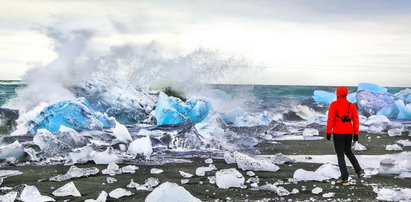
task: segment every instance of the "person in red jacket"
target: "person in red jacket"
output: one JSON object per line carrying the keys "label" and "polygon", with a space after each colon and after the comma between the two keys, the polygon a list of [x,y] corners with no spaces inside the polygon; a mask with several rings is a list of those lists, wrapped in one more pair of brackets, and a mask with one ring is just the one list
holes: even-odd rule
{"label": "person in red jacket", "polygon": [[327,124],[326,131],[327,136],[327,140],[331,140],[331,134],[333,134],[333,139],[335,150],[337,154],[339,168],[341,173],[342,183],[343,187],[349,185],[348,178],[348,173],[344,156],[344,154],[347,156],[354,168],[359,177],[363,177],[364,173],[351,149],[351,144],[352,140],[358,141],[359,129],[359,118],[357,110],[355,104],[350,103],[346,98],[348,94],[348,88],[344,87],[338,87],[336,91],[337,100],[331,103],[329,107]]}

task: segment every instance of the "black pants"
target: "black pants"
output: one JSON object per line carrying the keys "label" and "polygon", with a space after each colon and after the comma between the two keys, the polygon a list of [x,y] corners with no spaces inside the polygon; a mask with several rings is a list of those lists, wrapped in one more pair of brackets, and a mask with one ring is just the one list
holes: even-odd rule
{"label": "black pants", "polygon": [[346,155],[353,166],[357,174],[362,171],[362,169],[359,164],[356,158],[351,150],[352,134],[334,134],[334,138],[333,138],[335,150],[337,154],[339,168],[341,173],[341,176],[342,180],[348,180],[348,173],[344,156],[344,154]]}

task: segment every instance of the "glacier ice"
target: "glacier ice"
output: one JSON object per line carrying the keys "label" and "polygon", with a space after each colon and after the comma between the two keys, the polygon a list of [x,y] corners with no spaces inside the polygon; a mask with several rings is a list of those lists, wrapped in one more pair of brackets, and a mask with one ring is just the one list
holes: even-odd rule
{"label": "glacier ice", "polygon": [[13,157],[16,159],[23,159],[25,155],[24,147],[20,144],[18,140],[17,140],[12,143],[7,145],[5,145],[0,147],[0,159],[6,159],[12,157]]}
{"label": "glacier ice", "polygon": [[411,189],[409,188],[382,188],[374,187],[373,190],[377,195],[376,199],[378,200],[389,201],[406,201],[411,200]]}
{"label": "glacier ice", "polygon": [[245,180],[242,174],[234,168],[229,168],[231,169],[226,169],[218,170],[215,175],[216,177],[216,183],[218,187],[223,189],[227,189],[231,187],[242,187],[244,184]]}
{"label": "glacier ice", "polygon": [[123,188],[118,188],[114,190],[109,193],[109,195],[111,198],[118,199],[122,197],[129,196],[133,195],[133,193]]}
{"label": "glacier ice", "polygon": [[87,168],[79,168],[73,165],[73,166],[70,167],[66,174],[58,175],[50,178],[49,180],[59,182],[75,178],[86,177],[98,174],[99,170],[99,169],[95,167]]}
{"label": "glacier ice", "polygon": [[170,96],[168,96],[162,92],[160,92],[157,102],[156,106],[155,115],[157,121],[157,125],[169,124],[190,123],[198,123],[202,121],[208,114],[212,110],[211,105],[208,101],[201,99],[195,99],[197,98],[190,99],[185,102],[184,103],[181,99]]}
{"label": "glacier ice", "polygon": [[160,174],[164,172],[162,169],[154,168],[153,167],[150,171],[151,174]]}
{"label": "glacier ice", "polygon": [[165,182],[156,188],[146,197],[145,202],[149,202],[168,201],[191,202],[200,202],[200,200],[192,195],[185,188],[174,183],[166,182]]}
{"label": "glacier ice", "polygon": [[110,147],[103,152],[94,152],[94,154],[89,154],[92,155],[93,155],[93,161],[97,164],[108,164],[113,162],[116,163],[121,163],[122,161],[120,157],[115,153],[115,150]]}
{"label": "glacier ice", "polygon": [[357,105],[359,113],[366,116],[369,116],[378,114],[383,115],[389,118],[396,118],[398,113],[398,110],[394,103],[398,98],[393,95],[389,93],[377,93],[365,90],[363,91],[358,91],[356,97],[357,101]]}
{"label": "glacier ice", "polygon": [[88,199],[83,202],[106,202],[108,194],[106,193],[108,192],[102,191],[99,195],[96,200],[92,199]]}
{"label": "glacier ice", "polygon": [[30,202],[37,201],[35,202],[55,201],[54,199],[48,196],[43,196],[35,186],[25,186],[20,195],[20,200],[24,202]]}
{"label": "glacier ice", "polygon": [[16,198],[18,193],[14,191],[12,191],[8,192],[8,193],[4,195],[0,195],[0,201],[3,202],[14,202]]}
{"label": "glacier ice", "polygon": [[320,194],[323,190],[323,189],[319,187],[315,187],[311,192],[314,194]]}
{"label": "glacier ice", "polygon": [[79,98],[75,100],[68,100],[56,103],[47,107],[32,121],[31,126],[29,132],[31,134],[36,134],[38,129],[46,129],[53,133],[58,131],[62,125],[73,129],[77,131],[92,130],[101,130],[104,128],[108,128],[112,126],[111,120],[104,115],[100,113],[93,110],[85,98]]}
{"label": "glacier ice", "polygon": [[394,94],[396,96],[400,98],[406,102],[409,103],[411,103],[411,89],[409,88],[405,88],[407,89],[404,89]]}
{"label": "glacier ice", "polygon": [[252,189],[255,190],[260,190],[273,192],[277,194],[279,196],[287,196],[291,194],[288,190],[283,187],[279,186],[278,188],[275,184],[270,184],[266,183],[268,184],[255,188]]}
{"label": "glacier ice", "polygon": [[386,88],[375,84],[369,83],[359,83],[358,86],[357,91],[365,90],[376,93],[385,93],[389,90]]}
{"label": "glacier ice", "polygon": [[363,145],[361,144],[357,141],[353,144],[352,148],[353,150],[358,151],[364,151],[368,149]]}
{"label": "glacier ice", "polygon": [[155,106],[156,99],[156,95],[154,95],[148,91],[140,88],[137,88],[113,79],[99,78],[93,78],[78,84],[72,88],[73,93],[78,97],[85,97],[93,108],[94,109],[102,113],[106,113],[108,116],[113,117],[122,124],[133,124],[144,121]]}
{"label": "glacier ice", "polygon": [[191,178],[193,175],[187,172],[181,171],[179,171],[180,175],[185,178]]}
{"label": "glacier ice", "polygon": [[139,139],[137,139],[130,143],[127,153],[131,154],[135,156],[140,155],[142,155],[147,158],[151,158],[150,157],[153,151],[152,144],[152,143],[149,136],[146,136]]}
{"label": "glacier ice", "polygon": [[130,134],[127,128],[123,125],[122,124],[115,121],[115,127],[113,129],[113,135],[119,140],[125,142],[130,142],[134,139],[132,139]]}
{"label": "glacier ice", "polygon": [[81,197],[81,195],[79,191],[77,189],[74,183],[72,182],[70,182],[66,184],[52,192],[53,195],[56,196],[62,197],[63,196],[70,196]]}
{"label": "glacier ice", "polygon": [[391,145],[386,145],[385,149],[389,151],[402,151],[403,149],[397,144],[393,144]]}
{"label": "glacier ice", "polygon": [[243,154],[239,152],[234,152],[234,157],[237,164],[239,168],[245,171],[251,170],[254,171],[268,171],[275,172],[279,170],[279,167],[276,165],[267,160],[258,160],[251,157],[247,155]]}
{"label": "glacier ice", "polygon": [[396,100],[395,102],[395,106],[397,107],[399,111],[398,114],[397,119],[411,119],[411,104],[409,104],[405,105],[403,100]]}

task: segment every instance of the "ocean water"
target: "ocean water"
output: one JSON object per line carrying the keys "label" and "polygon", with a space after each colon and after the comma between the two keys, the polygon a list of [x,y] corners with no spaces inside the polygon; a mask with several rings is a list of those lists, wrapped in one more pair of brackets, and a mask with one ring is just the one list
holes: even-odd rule
{"label": "ocean water", "polygon": [[22,82],[13,80],[0,80],[0,106],[2,106],[8,100],[12,97],[16,95],[16,89],[24,86],[24,84]]}

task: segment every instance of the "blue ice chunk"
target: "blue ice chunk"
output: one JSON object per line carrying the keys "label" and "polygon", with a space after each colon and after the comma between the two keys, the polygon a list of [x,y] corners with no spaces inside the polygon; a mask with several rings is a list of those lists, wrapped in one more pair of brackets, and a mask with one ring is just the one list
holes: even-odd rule
{"label": "blue ice chunk", "polygon": [[397,118],[398,119],[411,119],[411,111],[408,109],[407,108],[403,101],[404,100],[397,100],[396,99],[395,104],[399,111]]}
{"label": "blue ice chunk", "polygon": [[358,93],[355,92],[353,93],[349,93],[347,96],[347,100],[352,103],[356,103],[357,102],[356,98],[356,94]]}
{"label": "blue ice chunk", "polygon": [[366,90],[377,93],[386,93],[388,89],[384,87],[382,87],[378,85],[370,83],[360,83],[359,85],[358,83],[358,87],[357,91],[364,90]]}
{"label": "blue ice chunk", "polygon": [[238,107],[230,111],[222,113],[222,119],[225,123],[229,124],[233,124],[237,118],[238,117],[245,116],[247,113],[242,109]]}
{"label": "blue ice chunk", "polygon": [[112,124],[108,118],[104,115],[99,112],[95,112],[91,107],[85,98],[79,98],[75,100],[68,100],[56,103],[47,107],[33,120],[31,124],[31,128],[29,131],[30,134],[36,134],[38,129],[46,129],[53,133],[58,131],[62,125],[73,129],[77,131],[90,130],[100,130],[104,128],[108,128],[112,126]]}
{"label": "blue ice chunk", "polygon": [[382,115],[390,119],[394,119],[397,118],[399,112],[397,107],[395,106],[397,105],[386,105],[377,112],[377,115]]}
{"label": "blue ice chunk", "polygon": [[326,91],[320,90],[315,90],[314,93],[313,97],[315,101],[315,102],[320,103],[330,103],[336,100],[336,95],[337,94]]}
{"label": "blue ice chunk", "polygon": [[156,106],[155,115],[157,121],[157,125],[169,124],[190,123],[198,123],[202,121],[208,114],[212,109],[211,105],[208,101],[201,99],[191,99],[186,102],[184,102],[178,98],[170,96],[170,97],[162,92],[160,92],[157,102]]}

